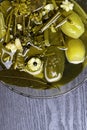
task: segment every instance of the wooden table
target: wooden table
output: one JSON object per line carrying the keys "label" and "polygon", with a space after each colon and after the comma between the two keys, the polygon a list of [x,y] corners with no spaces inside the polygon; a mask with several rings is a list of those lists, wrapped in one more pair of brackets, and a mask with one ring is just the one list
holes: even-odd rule
{"label": "wooden table", "polygon": [[72,92],[68,93],[68,94],[57,98],[49,99],[31,99],[17,94],[11,91],[1,84],[0,85],[0,130],[87,130],[87,82],[85,82],[77,89]]}

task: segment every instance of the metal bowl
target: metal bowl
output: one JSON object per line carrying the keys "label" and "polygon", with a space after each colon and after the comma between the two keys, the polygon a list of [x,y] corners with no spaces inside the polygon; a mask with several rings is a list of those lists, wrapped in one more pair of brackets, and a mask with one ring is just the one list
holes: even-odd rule
{"label": "metal bowl", "polygon": [[[86,60],[84,64],[84,68],[80,74],[78,74],[78,76],[68,83],[64,85],[61,86],[59,90],[57,87],[55,88],[43,90],[39,89],[40,90],[36,89],[35,89],[27,87],[20,87],[12,85],[5,84],[5,83],[1,81],[4,85],[5,86],[11,90],[19,94],[27,97],[36,98],[50,98],[57,97],[61,95],[65,94],[72,91],[73,90],[81,86],[83,82],[87,79],[87,74],[86,76],[87,72],[87,68],[86,65],[87,61]],[[82,1],[84,0],[76,0],[77,3],[78,1],[78,3],[85,11],[86,13],[87,11],[87,2],[86,0]]]}

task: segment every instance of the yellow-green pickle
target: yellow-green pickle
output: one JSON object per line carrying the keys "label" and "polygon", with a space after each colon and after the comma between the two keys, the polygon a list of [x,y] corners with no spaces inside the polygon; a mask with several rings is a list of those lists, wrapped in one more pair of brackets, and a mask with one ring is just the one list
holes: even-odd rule
{"label": "yellow-green pickle", "polygon": [[48,57],[47,57],[44,68],[45,68],[44,71],[46,80],[49,82],[55,82],[61,79],[62,75],[63,75],[64,67],[65,60],[64,53],[63,51],[58,49],[59,48],[54,47],[50,47],[52,48],[49,48],[49,50],[52,49],[54,53],[54,55],[52,55]]}
{"label": "yellow-green pickle", "polygon": [[86,60],[87,56],[87,15],[79,5],[73,0],[39,0],[35,1],[31,0],[3,0],[0,4],[0,64],[2,68],[0,72],[0,80],[6,83],[13,85],[24,87],[31,87],[37,89],[50,89],[55,87],[59,87],[68,83],[69,82],[81,73],[83,69],[87,64]]}

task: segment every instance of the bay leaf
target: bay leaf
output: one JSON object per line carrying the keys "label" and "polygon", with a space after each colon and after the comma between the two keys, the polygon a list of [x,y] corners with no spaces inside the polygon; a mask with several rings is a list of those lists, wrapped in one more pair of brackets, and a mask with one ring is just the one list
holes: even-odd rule
{"label": "bay leaf", "polygon": [[45,82],[45,81],[32,76],[32,75],[25,73],[27,72],[22,72],[17,70],[13,70],[9,69],[11,70],[1,70],[0,73],[0,80],[9,85],[15,85],[19,87],[30,87],[40,89],[47,89],[51,87],[50,85]]}

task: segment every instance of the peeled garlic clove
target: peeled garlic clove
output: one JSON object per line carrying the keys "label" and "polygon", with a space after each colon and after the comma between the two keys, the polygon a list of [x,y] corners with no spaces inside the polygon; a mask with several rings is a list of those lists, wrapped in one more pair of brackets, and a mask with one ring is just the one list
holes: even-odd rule
{"label": "peeled garlic clove", "polygon": [[17,38],[15,40],[15,45],[18,50],[23,51],[22,45],[20,40],[21,39]]}
{"label": "peeled garlic clove", "polygon": [[49,12],[50,10],[54,10],[54,5],[52,4],[48,4],[43,8]]}
{"label": "peeled garlic clove", "polygon": [[10,43],[9,42],[6,46],[7,49],[11,50],[11,52],[16,52],[17,48],[15,44]]}
{"label": "peeled garlic clove", "polygon": [[81,19],[78,14],[72,11],[72,12],[68,18],[68,21],[64,23],[61,27],[62,32],[66,35],[72,38],[78,39],[76,38],[78,38],[83,34],[85,29],[84,30],[84,25]]}
{"label": "peeled garlic clove", "polygon": [[76,64],[82,63],[84,61],[85,57],[85,47],[83,43],[80,39],[73,39],[69,40],[67,44],[68,48],[65,52],[67,60],[71,63]]}

